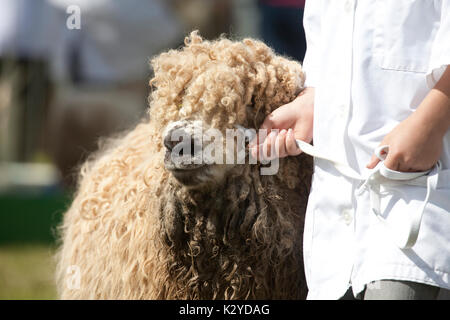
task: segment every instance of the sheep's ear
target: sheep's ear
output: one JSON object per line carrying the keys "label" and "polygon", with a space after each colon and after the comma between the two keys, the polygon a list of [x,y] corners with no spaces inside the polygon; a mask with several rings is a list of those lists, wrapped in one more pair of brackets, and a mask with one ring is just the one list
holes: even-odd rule
{"label": "sheep's ear", "polygon": [[305,89],[304,84],[305,80],[305,76],[304,72],[299,72],[301,73],[297,75],[297,85],[295,93],[296,97],[297,96]]}
{"label": "sheep's ear", "polygon": [[269,49],[269,47],[264,43],[262,41],[251,38],[244,38],[242,41],[244,44],[250,47],[256,48],[257,47],[261,47],[265,49]]}
{"label": "sheep's ear", "polygon": [[255,45],[255,40],[250,38],[244,38],[243,41],[244,44],[248,46],[254,47]]}
{"label": "sheep's ear", "polygon": [[255,39],[249,38],[245,38],[242,42],[247,46],[251,48],[255,55],[257,60],[261,61],[262,62],[267,62],[271,59],[270,58],[274,56],[274,52],[271,48],[261,41]]}
{"label": "sheep's ear", "polygon": [[199,30],[194,30],[188,35],[190,36],[185,37],[184,43],[187,47],[188,46],[192,44],[197,44],[202,43],[203,39],[199,34]]}

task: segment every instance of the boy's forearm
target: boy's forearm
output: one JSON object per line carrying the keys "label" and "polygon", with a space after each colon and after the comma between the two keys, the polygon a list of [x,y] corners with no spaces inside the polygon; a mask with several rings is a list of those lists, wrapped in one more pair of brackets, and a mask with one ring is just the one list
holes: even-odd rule
{"label": "boy's forearm", "polygon": [[441,78],[435,86],[429,93],[417,109],[413,116],[420,119],[420,120],[428,130],[434,131],[438,134],[443,136],[450,128],[450,67],[449,65]]}

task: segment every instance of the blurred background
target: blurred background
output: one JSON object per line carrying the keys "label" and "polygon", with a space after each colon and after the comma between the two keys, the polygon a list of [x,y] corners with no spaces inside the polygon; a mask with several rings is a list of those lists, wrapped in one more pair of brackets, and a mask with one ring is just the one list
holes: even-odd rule
{"label": "blurred background", "polygon": [[249,37],[262,39],[279,53],[302,61],[306,49],[302,24],[304,0],[88,0],[0,0],[0,299],[52,299],[57,298],[53,279],[54,265],[53,256],[56,246],[56,228],[70,202],[76,183],[77,169],[89,153],[96,149],[99,137],[133,127],[146,112],[149,80],[152,74],[148,62],[151,57],[169,48],[176,48],[182,45],[184,37],[193,29],[198,29],[203,37],[212,39],[224,34],[234,39]]}

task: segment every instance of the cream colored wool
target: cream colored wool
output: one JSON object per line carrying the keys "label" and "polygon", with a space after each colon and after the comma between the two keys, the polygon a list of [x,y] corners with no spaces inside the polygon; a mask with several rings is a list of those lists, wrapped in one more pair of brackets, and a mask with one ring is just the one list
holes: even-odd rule
{"label": "cream colored wool", "polygon": [[[182,119],[200,119],[209,127],[224,130],[238,124],[251,128],[258,128],[266,116],[277,107],[294,99],[302,87],[304,81],[300,64],[283,57],[275,55],[271,49],[259,41],[248,39],[236,42],[222,38],[215,41],[205,41],[194,31],[187,39],[183,48],[162,53],[151,61],[155,76],[150,82],[153,90],[149,98],[149,117],[126,135],[110,139],[81,167],[77,192],[60,228],[61,244],[58,255],[57,282],[61,299],[193,299],[304,298],[306,291],[301,253],[303,220],[311,177],[311,160],[303,156],[281,159],[279,172],[272,176],[260,176],[260,165],[236,165],[227,171],[225,180],[213,182],[193,190],[186,189],[165,169],[163,160],[165,151],[162,139],[162,132],[168,123]],[[72,265],[80,271],[80,286],[76,288],[67,285],[73,280]]]}

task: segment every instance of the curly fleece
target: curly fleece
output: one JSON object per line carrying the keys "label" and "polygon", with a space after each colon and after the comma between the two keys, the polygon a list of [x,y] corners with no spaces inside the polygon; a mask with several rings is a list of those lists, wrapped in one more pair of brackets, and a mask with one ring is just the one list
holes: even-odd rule
{"label": "curly fleece", "polygon": [[[292,101],[302,88],[304,77],[299,63],[277,55],[262,42],[251,39],[233,41],[223,38],[213,41],[205,41],[194,31],[186,39],[184,47],[160,54],[151,61],[155,77],[149,82],[153,89],[149,99],[149,117],[128,133],[109,139],[83,164],[79,174],[78,190],[59,230],[61,242],[58,254],[57,281],[61,299],[304,299],[306,292],[302,256],[302,231],[312,169],[311,160],[304,155],[281,159],[277,175],[260,176],[260,164],[235,165],[228,171],[225,180],[190,190],[178,182],[164,166],[163,128],[171,122],[183,119],[200,119],[210,127],[224,130],[238,124],[257,129],[267,115],[281,105]],[[80,277],[78,286],[69,285],[73,279],[72,266],[78,267]]]}

